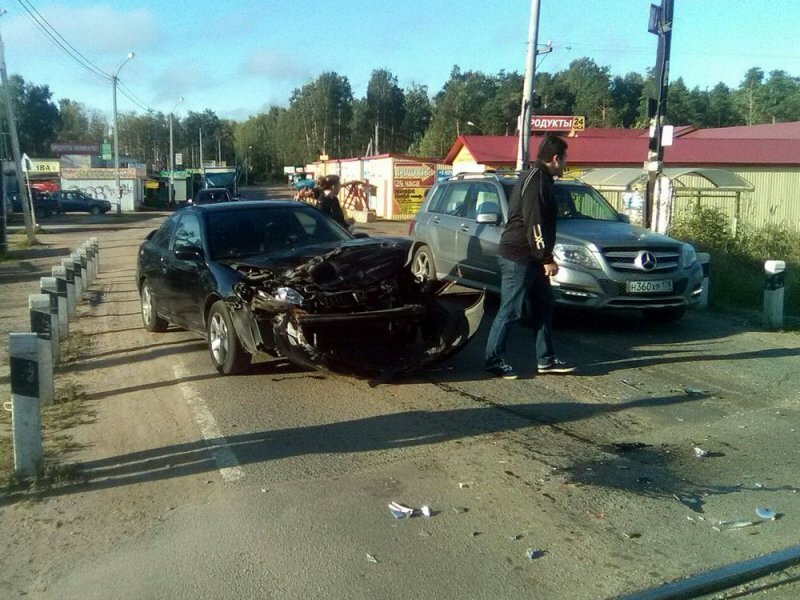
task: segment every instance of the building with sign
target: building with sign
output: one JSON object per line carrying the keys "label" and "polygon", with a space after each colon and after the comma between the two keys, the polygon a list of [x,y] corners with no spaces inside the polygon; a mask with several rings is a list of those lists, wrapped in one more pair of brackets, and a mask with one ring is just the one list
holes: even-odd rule
{"label": "building with sign", "polygon": [[[389,219],[410,219],[418,211],[427,192],[435,182],[450,175],[452,171],[450,166],[434,159],[430,159],[393,154],[386,154],[376,156],[320,161],[306,166],[306,172],[314,173],[316,177],[332,174],[338,174],[343,184],[354,181],[364,182],[363,188],[369,191],[364,209],[379,217]],[[343,203],[343,207],[350,212],[354,212],[352,208]]]}
{"label": "building with sign", "polygon": [[[728,214],[734,224],[739,221],[757,226],[776,224],[800,231],[800,198],[796,192],[800,187],[800,122],[708,129],[699,129],[689,126],[675,127],[672,146],[664,148],[664,167],[677,177],[673,181],[678,210],[693,203],[717,208]],[[590,128],[573,132],[568,139],[568,174],[581,176],[601,191],[620,209],[624,209],[626,195],[642,190],[645,178],[644,164],[648,154],[649,133],[648,129],[607,129]],[[452,165],[453,172],[516,169],[517,136],[458,136],[443,162]],[[533,132],[529,156],[534,157],[543,132]]]}

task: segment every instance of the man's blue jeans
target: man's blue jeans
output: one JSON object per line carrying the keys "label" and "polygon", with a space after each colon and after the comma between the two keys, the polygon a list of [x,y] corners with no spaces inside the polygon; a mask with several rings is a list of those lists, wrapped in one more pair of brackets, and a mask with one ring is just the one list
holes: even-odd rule
{"label": "man's blue jeans", "polygon": [[555,358],[552,342],[552,324],[553,298],[549,280],[540,264],[533,262],[517,262],[498,256],[498,262],[501,273],[501,298],[499,307],[488,337],[485,355],[486,368],[494,367],[504,359],[507,337],[512,325],[521,321],[531,326],[536,333],[536,344],[537,364],[542,365],[550,365]]}

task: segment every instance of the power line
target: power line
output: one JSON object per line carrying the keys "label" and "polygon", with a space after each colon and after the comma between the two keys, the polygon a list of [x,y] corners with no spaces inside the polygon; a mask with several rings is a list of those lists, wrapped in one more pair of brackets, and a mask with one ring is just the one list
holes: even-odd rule
{"label": "power line", "polygon": [[36,26],[59,48],[66,54],[84,68],[93,74],[108,80],[113,78],[95,65],[75,48],[62,36],[58,32],[36,9],[28,0],[18,0],[18,4],[22,7],[26,14],[26,17]]}
{"label": "power line", "polygon": [[117,78],[118,87],[119,91],[140,108],[146,112],[154,111],[154,109],[148,106],[145,102],[140,99],[131,91],[129,87],[124,84]]}

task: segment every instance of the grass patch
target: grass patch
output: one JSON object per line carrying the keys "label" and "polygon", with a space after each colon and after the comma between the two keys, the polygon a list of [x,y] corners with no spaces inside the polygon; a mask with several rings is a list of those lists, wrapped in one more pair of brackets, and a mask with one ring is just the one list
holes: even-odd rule
{"label": "grass patch", "polygon": [[735,238],[728,229],[726,216],[719,210],[706,207],[695,207],[693,211],[676,220],[670,228],[670,235],[692,243],[698,251],[707,252],[711,255],[710,274],[710,303],[712,307],[723,309],[740,309],[761,311],[763,306],[763,291],[766,277],[763,268],[764,261],[771,259],[781,259],[786,261],[784,300],[784,312],[786,316],[800,317],[800,234],[781,226],[771,225],[762,228],[742,227]]}
{"label": "grass patch", "polygon": [[70,332],[69,336],[61,343],[60,350],[63,362],[70,362],[88,354],[91,350],[94,344],[93,337],[81,332]]}
{"label": "grass patch", "polygon": [[11,435],[10,418],[8,418],[8,434],[0,435],[0,494],[19,492],[25,490],[39,489],[49,486],[78,481],[82,476],[78,465],[64,463],[64,456],[87,447],[74,441],[73,436],[64,432],[74,427],[93,423],[96,419],[96,412],[86,406],[86,394],[81,386],[73,382],[66,382],[56,390],[54,404],[42,408],[43,459],[38,478],[34,484],[20,480],[14,473],[13,442]]}

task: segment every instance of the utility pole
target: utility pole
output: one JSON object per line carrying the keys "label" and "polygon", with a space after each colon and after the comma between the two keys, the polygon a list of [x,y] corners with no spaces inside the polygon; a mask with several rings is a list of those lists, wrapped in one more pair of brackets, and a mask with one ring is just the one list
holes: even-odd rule
{"label": "utility pole", "polygon": [[651,228],[653,221],[653,211],[656,182],[663,171],[663,155],[662,134],[666,112],[669,75],[670,49],[673,18],[673,6],[674,0],[661,0],[661,6],[651,5],[648,27],[648,31],[658,36],[658,44],[655,77],[657,98],[648,100],[648,114],[651,118],[651,130],[647,160],[645,166],[648,176],[647,192],[645,198],[643,219],[645,228]]}
{"label": "utility pole", "polygon": [[531,131],[531,112],[535,73],[535,64],[537,52],[538,25],[540,9],[539,0],[531,0],[531,7],[528,36],[528,43],[523,94],[519,122],[519,140],[516,169],[523,170],[529,164],[529,147]]}
{"label": "utility pole", "polygon": [[117,100],[117,91],[118,77],[119,73],[128,61],[134,58],[134,53],[131,51],[112,77],[113,91],[113,133],[114,155],[115,181],[117,193],[117,215],[121,216],[122,212],[121,205],[122,191],[120,181],[120,173],[118,139]]}
{"label": "utility pole", "polygon": [[[22,173],[22,163],[13,105],[7,74],[2,36],[0,34],[0,78],[5,92],[6,112],[11,140],[20,200],[22,205],[24,219],[28,241],[32,244],[37,243],[35,235],[31,211],[31,206]],[[0,202],[3,202],[3,236],[6,236],[5,209],[5,198],[0,197]],[[0,16],[6,13],[5,9],[0,9]]]}
{"label": "utility pole", "polygon": [[169,116],[169,135],[170,153],[169,166],[170,170],[169,181],[169,194],[168,203],[172,206],[174,197],[174,157],[173,134],[173,114],[178,105],[185,100],[181,96],[174,106]]}

